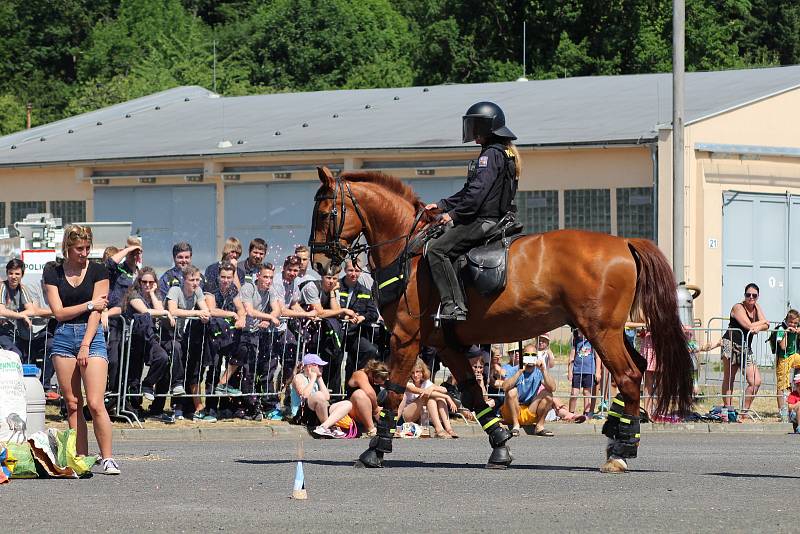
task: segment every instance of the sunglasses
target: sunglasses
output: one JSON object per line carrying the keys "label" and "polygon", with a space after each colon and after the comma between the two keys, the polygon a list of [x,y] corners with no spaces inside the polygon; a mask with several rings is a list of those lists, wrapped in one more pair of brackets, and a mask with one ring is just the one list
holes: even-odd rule
{"label": "sunglasses", "polygon": [[156,284],[156,282],[155,281],[143,280],[142,279],[141,284]]}
{"label": "sunglasses", "polygon": [[538,354],[534,352],[524,352],[523,355],[526,356],[535,356]]}
{"label": "sunglasses", "polygon": [[753,293],[747,292],[749,293],[745,293],[745,297],[750,298],[756,299],[759,297],[758,293]]}

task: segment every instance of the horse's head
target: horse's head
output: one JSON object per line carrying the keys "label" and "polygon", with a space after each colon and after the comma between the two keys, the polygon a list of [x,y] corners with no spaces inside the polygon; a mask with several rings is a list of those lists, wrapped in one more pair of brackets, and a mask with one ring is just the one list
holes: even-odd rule
{"label": "horse's head", "polygon": [[312,256],[312,267],[322,275],[332,263],[337,265],[342,263],[350,253],[352,244],[364,229],[364,219],[347,181],[341,178],[335,178],[327,167],[317,167],[318,174],[322,184],[316,193],[309,244]]}

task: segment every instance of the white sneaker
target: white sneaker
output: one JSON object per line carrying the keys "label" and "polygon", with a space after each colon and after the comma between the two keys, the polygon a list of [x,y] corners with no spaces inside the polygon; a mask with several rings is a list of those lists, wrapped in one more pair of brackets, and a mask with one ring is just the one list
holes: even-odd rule
{"label": "white sneaker", "polygon": [[185,388],[181,385],[177,385],[172,388],[171,393],[172,396],[181,396],[186,394]]}
{"label": "white sneaker", "polygon": [[331,428],[331,431],[334,437],[338,439],[340,438],[344,438],[347,434],[341,430],[338,426],[335,426]]}
{"label": "white sneaker", "polygon": [[103,469],[103,473],[107,475],[119,475],[120,471],[119,466],[113,458],[104,458],[101,464]]}
{"label": "white sneaker", "polygon": [[326,438],[334,438],[335,436],[333,432],[331,430],[324,427],[320,425],[316,427],[313,431],[313,433],[321,437]]}

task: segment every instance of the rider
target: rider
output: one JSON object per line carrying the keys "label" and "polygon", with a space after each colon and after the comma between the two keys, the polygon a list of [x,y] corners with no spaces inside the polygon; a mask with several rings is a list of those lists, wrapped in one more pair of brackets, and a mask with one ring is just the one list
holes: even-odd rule
{"label": "rider", "polygon": [[517,138],[505,125],[505,116],[500,107],[493,102],[478,102],[470,107],[462,118],[463,143],[474,141],[482,146],[479,158],[470,162],[466,183],[462,189],[450,197],[425,206],[426,210],[439,209],[443,211],[442,224],[453,223],[443,235],[429,242],[426,254],[433,278],[441,297],[440,319],[462,321],[467,319],[467,308],[452,262],[473,247],[482,243],[485,236],[506,213],[515,210],[513,203],[520,171],[519,155],[512,141]]}

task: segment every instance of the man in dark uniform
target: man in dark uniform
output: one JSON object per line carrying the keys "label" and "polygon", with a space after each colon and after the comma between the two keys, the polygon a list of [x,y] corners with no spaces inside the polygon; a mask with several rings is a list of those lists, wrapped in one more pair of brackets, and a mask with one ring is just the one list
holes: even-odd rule
{"label": "man in dark uniform", "polygon": [[353,264],[352,260],[347,260],[345,266],[345,275],[342,280],[343,284],[339,291],[340,303],[341,308],[351,309],[357,315],[350,319],[346,329],[345,344],[348,353],[344,380],[346,384],[355,370],[362,368],[366,361],[379,358],[379,352],[377,347],[371,340],[371,327],[378,319],[377,305],[369,289],[358,281],[362,271],[358,266]]}
{"label": "man in dark uniform", "polygon": [[500,107],[491,102],[479,102],[470,107],[462,118],[463,143],[474,141],[482,146],[479,158],[470,162],[467,180],[463,188],[451,197],[426,205],[426,209],[439,209],[443,211],[442,224],[453,223],[442,236],[430,242],[426,254],[434,281],[441,297],[440,319],[461,321],[467,319],[467,307],[452,262],[471,248],[482,243],[489,230],[509,211],[513,210],[513,200],[516,189],[517,174],[514,149],[511,143],[516,137],[505,125],[505,117]]}

